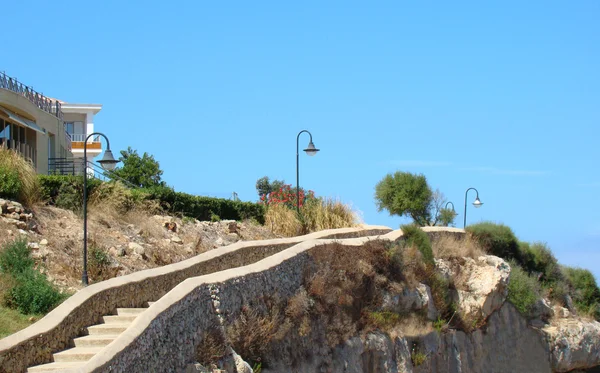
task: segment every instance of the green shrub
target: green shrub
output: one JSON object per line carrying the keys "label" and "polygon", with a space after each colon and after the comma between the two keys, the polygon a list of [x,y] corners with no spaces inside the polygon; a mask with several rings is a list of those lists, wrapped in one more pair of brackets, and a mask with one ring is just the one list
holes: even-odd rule
{"label": "green shrub", "polygon": [[515,261],[511,261],[511,270],[508,288],[508,300],[516,307],[519,312],[525,316],[529,316],[535,303],[540,297],[540,289],[538,281],[521,268]]}
{"label": "green shrub", "polygon": [[590,315],[600,321],[600,290],[597,285],[593,274],[588,270],[579,268],[565,267],[564,272],[568,281],[572,287],[572,296],[576,306],[579,311]]}
{"label": "green shrub", "polygon": [[256,203],[236,201],[225,199],[190,195],[186,193],[176,192],[171,188],[167,187],[153,187],[142,190],[146,193],[147,199],[160,201],[160,206],[164,211],[176,214],[181,214],[202,221],[210,221],[213,215],[218,215],[220,219],[233,220],[242,220],[254,218],[262,224],[264,224],[265,212],[264,206]]}
{"label": "green shrub", "polygon": [[0,270],[1,272],[15,276],[25,272],[33,268],[34,262],[30,256],[30,250],[25,240],[17,240],[5,246],[1,252],[0,250]]}
{"label": "green shrub", "polygon": [[518,263],[522,263],[521,252],[519,246],[519,242],[510,227],[500,224],[487,222],[480,223],[468,226],[466,230],[481,246],[488,254],[497,256],[507,260],[515,259]]}
{"label": "green shrub", "polygon": [[109,279],[116,276],[117,268],[111,268],[111,262],[110,257],[107,251],[92,244],[89,251],[89,274],[93,281],[97,282]]}
{"label": "green shrub", "polygon": [[406,245],[410,246],[415,245],[421,253],[425,263],[433,265],[434,261],[433,253],[431,243],[428,235],[418,226],[414,224],[402,225],[401,229],[404,235]]}
{"label": "green shrub", "polygon": [[0,166],[0,198],[4,198],[12,200],[18,199],[22,186],[19,176],[18,171],[10,169],[6,167]]}
{"label": "green shrub", "polygon": [[30,269],[15,276],[16,281],[16,285],[5,294],[5,301],[7,306],[17,309],[20,312],[26,314],[43,314],[48,312],[55,307],[66,298],[66,294],[61,294],[47,279],[42,273],[32,269]]}
{"label": "green shrub", "polygon": [[[41,198],[51,205],[77,212],[82,209],[83,201],[83,176],[61,175],[38,175],[41,189]],[[93,178],[88,178],[87,183],[87,187],[88,199],[96,189],[101,185],[103,181]]]}

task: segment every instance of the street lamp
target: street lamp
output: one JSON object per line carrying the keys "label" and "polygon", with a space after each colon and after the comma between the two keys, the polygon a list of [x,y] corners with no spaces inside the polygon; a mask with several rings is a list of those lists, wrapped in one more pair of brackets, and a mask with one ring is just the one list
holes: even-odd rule
{"label": "street lamp", "polygon": [[452,205],[452,211],[455,215],[456,214],[454,204],[450,201],[446,203],[444,209],[448,209],[448,206],[449,204]]}
{"label": "street lamp", "polygon": [[465,197],[464,219],[464,223],[463,228],[467,227],[466,226],[466,222],[467,202],[467,195],[470,190],[475,190],[476,192],[476,198],[474,202],[473,203],[474,207],[477,208],[481,207],[483,203],[480,201],[477,189],[471,187],[466,190]]}
{"label": "street lamp", "polygon": [[110,171],[114,170],[115,166],[119,161],[114,159],[114,157],[110,149],[110,144],[108,139],[103,133],[96,132],[87,136],[84,142],[84,163],[83,204],[84,226],[84,235],[83,242],[84,240],[83,255],[83,267],[82,282],[84,286],[88,286],[87,261],[87,165],[88,167],[87,158],[87,143],[90,137],[97,135],[104,137],[107,143],[107,148],[102,159],[98,161],[104,170]]}
{"label": "street lamp", "polygon": [[296,170],[297,176],[297,186],[296,191],[297,197],[296,204],[298,214],[300,211],[299,188],[299,138],[302,133],[308,133],[310,137],[309,143],[306,149],[302,149],[310,156],[313,156],[320,150],[315,147],[312,140],[312,135],[308,130],[303,130],[298,133],[297,138]]}

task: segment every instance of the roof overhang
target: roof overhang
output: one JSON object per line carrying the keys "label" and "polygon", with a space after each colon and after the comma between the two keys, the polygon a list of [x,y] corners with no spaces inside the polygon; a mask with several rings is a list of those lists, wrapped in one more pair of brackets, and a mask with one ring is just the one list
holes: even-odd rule
{"label": "roof overhang", "polygon": [[10,120],[18,124],[43,134],[46,134],[46,131],[38,126],[36,123],[21,116],[15,113],[10,110],[0,106],[0,112],[4,113]]}
{"label": "roof overhang", "polygon": [[65,113],[80,113],[91,112],[96,115],[102,108],[102,104],[85,104],[65,103],[61,103],[61,110]]}

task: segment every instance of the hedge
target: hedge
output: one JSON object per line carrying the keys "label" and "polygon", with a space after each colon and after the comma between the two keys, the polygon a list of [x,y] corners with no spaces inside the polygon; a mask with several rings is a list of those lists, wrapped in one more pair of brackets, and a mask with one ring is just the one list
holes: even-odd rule
{"label": "hedge", "polygon": [[[248,219],[256,219],[260,224],[264,224],[265,210],[263,205],[251,202],[244,202],[218,198],[198,196],[180,192],[175,192],[172,188],[166,187],[150,187],[152,188],[132,189],[131,192],[141,199],[158,201],[164,212],[183,215],[203,221],[214,220],[216,215],[221,219],[241,220]],[[83,176],[39,175],[42,198],[50,204],[59,207],[77,211],[81,208],[83,199]],[[103,181],[93,178],[88,178],[88,197]]]}
{"label": "hedge", "polygon": [[160,201],[161,207],[165,211],[173,213],[177,213],[203,221],[209,221],[214,214],[223,219],[241,220],[246,219],[256,219],[260,224],[264,224],[264,220],[265,210],[263,205],[257,203],[236,201],[226,199],[198,196],[180,192],[176,192],[172,189],[168,187],[153,187],[142,190],[146,193],[146,199],[155,200]]}

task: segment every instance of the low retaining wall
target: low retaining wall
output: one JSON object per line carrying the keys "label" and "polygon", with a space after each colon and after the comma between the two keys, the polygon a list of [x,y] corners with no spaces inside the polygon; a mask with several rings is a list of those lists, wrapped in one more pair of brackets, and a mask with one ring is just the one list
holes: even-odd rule
{"label": "low retaining wall", "polygon": [[302,241],[333,237],[337,238],[381,235],[391,231],[389,227],[375,226],[362,226],[355,228],[347,228],[317,232],[304,236],[290,238],[258,241],[240,242],[204,253],[184,261],[162,267],[146,270],[115,278],[95,284],[81,290],[64,302],[38,322],[19,332],[0,340],[0,373],[25,372],[27,367],[52,362],[52,354],[70,347],[72,339],[83,334],[87,326],[100,323],[103,315],[109,314],[119,307],[144,307],[146,302],[158,300],[188,278],[204,275],[251,264],[288,248]]}
{"label": "low retaining wall", "polygon": [[[240,312],[242,306],[262,297],[276,295],[282,300],[286,300],[293,295],[302,284],[304,271],[310,263],[309,250],[317,250],[335,242],[348,246],[362,245],[371,238],[365,237],[338,241],[321,239],[305,241],[250,265],[185,280],[155,303],[135,320],[132,325],[111,344],[75,372],[172,372],[183,371],[186,365],[196,359],[196,349],[203,337],[216,322],[217,316],[212,306],[211,291],[218,290],[219,308],[222,315],[231,320]],[[401,232],[396,232],[378,238],[394,241],[402,238]],[[432,236],[441,231],[456,233],[462,231],[453,229],[424,229]]]}

